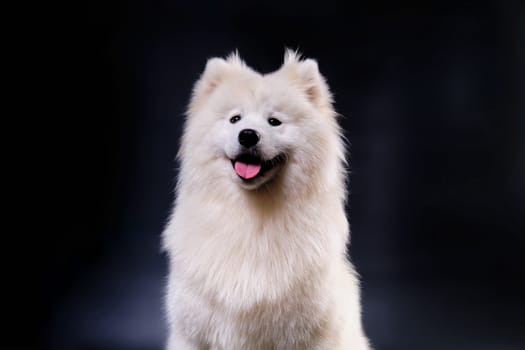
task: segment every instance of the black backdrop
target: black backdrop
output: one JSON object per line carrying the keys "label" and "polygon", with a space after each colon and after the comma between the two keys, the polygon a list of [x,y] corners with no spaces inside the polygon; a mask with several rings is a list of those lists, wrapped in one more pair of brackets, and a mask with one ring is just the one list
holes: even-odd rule
{"label": "black backdrop", "polygon": [[525,44],[524,7],[518,2],[497,1],[414,3],[371,2],[341,5],[333,1],[250,2],[136,1],[88,3],[46,9],[37,25],[28,30],[33,38],[28,65],[33,66],[36,99],[23,102],[38,111],[34,140],[28,137],[24,145],[30,155],[22,161],[30,164],[31,192],[38,187],[36,202],[25,197],[20,228],[31,222],[33,230],[18,230],[19,243],[31,247],[28,253],[8,248],[17,261],[9,267],[16,277],[13,299],[7,299],[11,328],[0,342],[3,349],[161,349],[165,334],[161,300],[167,261],[160,251],[160,235],[173,199],[176,154],[183,113],[193,84],[210,56],[224,56],[237,48],[250,66],[265,73],[279,68],[285,46],[301,50],[308,57],[316,58],[334,93],[351,146],[351,195],[348,206],[352,228],[351,257],[362,276],[364,325],[376,349],[525,349],[525,107],[524,100]]}

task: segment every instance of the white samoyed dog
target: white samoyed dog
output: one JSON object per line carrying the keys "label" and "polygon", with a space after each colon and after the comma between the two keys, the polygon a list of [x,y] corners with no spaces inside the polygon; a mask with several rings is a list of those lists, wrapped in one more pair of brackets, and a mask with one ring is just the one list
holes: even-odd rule
{"label": "white samoyed dog", "polygon": [[213,58],[208,61],[204,72],[196,84],[188,111],[179,154],[180,168],[174,211],[163,235],[164,247],[169,254],[170,270],[166,301],[169,329],[168,350],[285,350],[302,349],[325,350],[361,350],[370,349],[361,325],[359,287],[356,273],[346,257],[346,247],[349,231],[345,210],[345,149],[329,89],[314,60],[303,60],[294,52],[287,50],[282,68],[270,74],[260,74],[250,68],[235,53],[226,59]]}

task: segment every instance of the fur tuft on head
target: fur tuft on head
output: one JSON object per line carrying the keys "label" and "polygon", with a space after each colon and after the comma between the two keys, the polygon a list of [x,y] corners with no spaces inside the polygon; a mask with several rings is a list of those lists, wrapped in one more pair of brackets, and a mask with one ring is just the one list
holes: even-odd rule
{"label": "fur tuft on head", "polygon": [[226,59],[227,62],[233,65],[236,65],[242,68],[247,68],[247,66],[243,59],[241,58],[239,53],[237,49],[236,49],[227,56]]}
{"label": "fur tuft on head", "polygon": [[284,64],[291,63],[297,63],[301,61],[302,59],[302,55],[299,51],[298,49],[292,50],[294,49],[286,48],[285,47]]}

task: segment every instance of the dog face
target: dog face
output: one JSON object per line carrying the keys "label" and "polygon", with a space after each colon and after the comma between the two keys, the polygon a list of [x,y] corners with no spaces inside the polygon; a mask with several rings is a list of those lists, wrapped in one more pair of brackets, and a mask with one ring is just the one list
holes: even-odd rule
{"label": "dog face", "polygon": [[181,152],[197,152],[203,164],[194,166],[205,166],[210,170],[213,162],[214,178],[226,179],[247,190],[254,190],[278,177],[284,177],[290,181],[307,181],[317,167],[323,166],[323,152],[327,151],[330,135],[334,135],[332,128],[337,128],[331,103],[331,96],[315,62],[311,60],[300,61],[295,53],[288,51],[283,66],[277,71],[263,76],[245,65],[236,54],[225,60],[217,58],[210,59],[201,78],[196,84],[188,112],[188,117]]}
{"label": "dog face", "polygon": [[263,106],[256,106],[252,109],[247,106],[238,107],[226,114],[227,121],[224,131],[217,135],[217,144],[222,145],[225,156],[230,160],[235,174],[232,179],[245,189],[254,189],[273,178],[285,164],[287,155],[298,132],[288,116],[274,107],[261,105]]}

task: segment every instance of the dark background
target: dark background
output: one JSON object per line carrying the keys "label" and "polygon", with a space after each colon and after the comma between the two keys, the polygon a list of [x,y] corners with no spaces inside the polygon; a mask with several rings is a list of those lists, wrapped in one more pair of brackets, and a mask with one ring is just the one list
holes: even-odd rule
{"label": "dark background", "polygon": [[250,66],[265,73],[280,67],[285,46],[299,49],[308,57],[316,58],[332,89],[351,147],[351,196],[348,204],[352,231],[351,257],[362,277],[364,327],[376,349],[463,349],[525,350],[525,11],[519,2],[492,1],[386,2],[380,1],[338,4],[334,1],[249,2],[157,1],[133,1],[89,3],[45,7],[17,23],[31,41],[19,40],[21,71],[19,80],[27,89],[19,108],[32,112],[20,120],[29,131],[7,150],[21,153],[17,161],[28,168],[18,203],[24,214],[16,218],[15,242],[3,247],[14,282],[3,287],[9,294],[3,312],[10,326],[0,341],[0,349],[104,350],[109,349],[161,349],[166,334],[161,305],[167,267],[160,249],[160,235],[171,207],[176,170],[175,158],[184,110],[193,85],[209,57],[224,56],[237,48]]}

